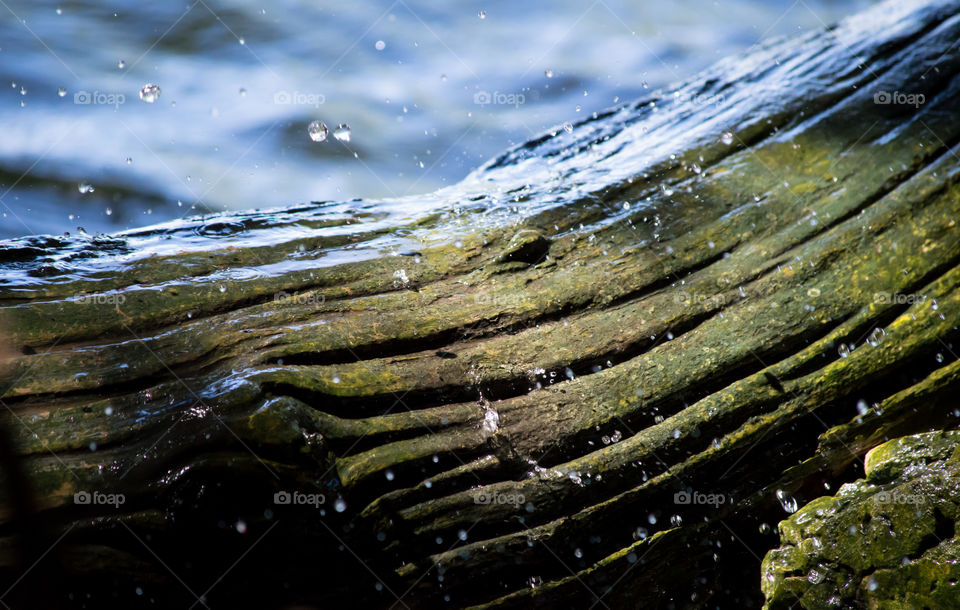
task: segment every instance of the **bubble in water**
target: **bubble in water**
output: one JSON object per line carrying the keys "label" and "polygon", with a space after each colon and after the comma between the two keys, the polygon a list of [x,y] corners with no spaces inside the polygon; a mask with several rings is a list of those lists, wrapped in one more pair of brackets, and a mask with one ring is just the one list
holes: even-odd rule
{"label": "bubble in water", "polygon": [[482,10],[481,9],[478,13],[478,17],[481,19],[485,19],[486,17],[486,12]]}
{"label": "bubble in water", "polygon": [[141,88],[139,95],[142,100],[148,103],[154,103],[159,98],[161,91],[160,87],[154,84],[148,83]]}
{"label": "bubble in water", "polygon": [[311,139],[315,142],[321,142],[326,139],[329,131],[326,125],[320,121],[312,121],[308,127],[308,132]]}
{"label": "bubble in water", "polygon": [[67,92],[65,88],[63,87],[59,87],[57,91],[58,96],[61,97],[65,97]]}
{"label": "bubble in water", "polygon": [[734,139],[734,135],[730,132],[724,132],[721,136],[721,142],[726,145],[731,145]]}
{"label": "bubble in water", "polygon": [[338,497],[335,501],[334,506],[335,510],[340,513],[344,512],[347,506],[345,501],[342,497]]}
{"label": "bubble in water", "polygon": [[850,348],[846,343],[841,343],[838,349],[838,353],[840,357],[845,358],[849,356],[851,352]]}
{"label": "bubble in water", "polygon": [[885,332],[880,328],[875,328],[870,334],[867,338],[867,342],[870,346],[874,347],[878,346],[885,336]]}
{"label": "bubble in water", "polygon": [[563,129],[568,133],[572,133],[573,129],[573,127],[571,123],[567,122],[563,124]]}
{"label": "bubble in water", "polygon": [[91,184],[85,183],[80,183],[78,186],[78,191],[82,194],[86,194],[94,192],[95,188]]}
{"label": "bubble in water", "polygon": [[782,506],[785,511],[792,514],[798,510],[798,505],[797,500],[782,490],[777,490],[776,495]]}
{"label": "bubble in water", "polygon": [[346,124],[339,124],[333,132],[334,138],[342,142],[350,142],[351,136],[351,131],[350,127]]}
{"label": "bubble in water", "polygon": [[552,70],[550,69],[546,69],[545,72],[545,76],[548,78],[553,78],[554,74]]}
{"label": "bubble in water", "polygon": [[382,40],[378,40],[375,44],[375,46],[376,50],[380,51],[384,50],[386,45],[384,41]]}

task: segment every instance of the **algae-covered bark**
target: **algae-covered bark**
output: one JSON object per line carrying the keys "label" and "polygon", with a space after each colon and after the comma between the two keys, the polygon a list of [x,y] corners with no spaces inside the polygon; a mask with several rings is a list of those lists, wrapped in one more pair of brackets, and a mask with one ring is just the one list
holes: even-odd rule
{"label": "algae-covered bark", "polygon": [[951,50],[960,33],[959,3],[909,4],[889,3],[828,31],[770,44],[715,67],[676,91],[631,103],[512,149],[449,190],[400,202],[322,204],[188,220],[118,235],[30,238],[0,244],[0,305],[16,351],[0,394],[41,522],[28,530],[12,511],[4,514],[0,555],[13,588],[4,602],[31,595],[28,585],[15,582],[33,555],[14,548],[52,549],[31,574],[57,574],[53,595],[79,603],[235,606],[346,603],[390,607],[563,605],[589,607],[760,605],[759,559],[778,542],[771,528],[789,510],[859,476],[866,451],[895,436],[955,426],[959,365],[954,352],[960,308],[959,59]]}

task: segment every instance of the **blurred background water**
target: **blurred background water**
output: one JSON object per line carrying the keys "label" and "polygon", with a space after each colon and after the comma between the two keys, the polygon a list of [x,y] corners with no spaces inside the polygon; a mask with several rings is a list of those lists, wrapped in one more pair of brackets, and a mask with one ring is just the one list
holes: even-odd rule
{"label": "blurred background water", "polygon": [[[428,192],[456,182],[494,155],[545,130],[688,78],[720,58],[740,52],[768,38],[822,28],[873,3],[868,0],[667,0],[656,2],[605,0],[438,2],[422,0],[327,2],[192,0],[180,2],[0,0],[0,239],[42,233],[118,231],[199,213],[273,207],[309,201],[381,198]],[[139,94],[147,83],[160,88],[152,104]],[[307,132],[313,121],[323,122],[328,131]]]}

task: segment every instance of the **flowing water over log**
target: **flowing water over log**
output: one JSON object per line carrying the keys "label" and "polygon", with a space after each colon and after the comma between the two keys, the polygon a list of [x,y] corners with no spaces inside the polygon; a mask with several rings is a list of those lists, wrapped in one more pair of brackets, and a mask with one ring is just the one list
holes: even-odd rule
{"label": "flowing water over log", "polygon": [[376,202],[351,201],[191,219],[108,236],[31,237],[0,243],[0,309],[16,350],[0,392],[39,514],[34,530],[5,515],[5,565],[16,579],[15,544],[53,542],[63,591],[111,604],[202,602],[211,607],[358,604],[377,607],[525,607],[758,606],[761,556],[778,543],[771,527],[797,507],[862,474],[862,455],[890,437],[956,425],[960,259],[957,144],[960,137],[960,59],[949,50],[960,35],[959,4],[894,2],[822,32],[775,43],[721,63],[665,95],[635,101],[536,138],[492,160],[461,183],[426,196]]}

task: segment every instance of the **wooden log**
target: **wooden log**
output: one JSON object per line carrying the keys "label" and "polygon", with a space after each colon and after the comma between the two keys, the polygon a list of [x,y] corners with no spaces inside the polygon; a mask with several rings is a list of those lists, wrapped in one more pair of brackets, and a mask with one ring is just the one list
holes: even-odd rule
{"label": "wooden log", "polygon": [[[0,244],[0,306],[14,349],[0,393],[12,442],[32,488],[38,525],[10,508],[0,515],[0,565],[9,607],[28,607],[40,592],[77,607],[283,607],[287,604],[376,607],[759,607],[760,558],[778,543],[772,526],[794,508],[862,475],[865,452],[892,437],[955,426],[959,364],[954,351],[960,307],[958,145],[960,2],[889,2],[828,30],[765,45],[715,66],[677,89],[618,107],[514,148],[447,190],[397,201],[326,203],[185,220],[110,236],[31,237]],[[44,551],[15,554],[17,543],[40,532],[27,547]]]}

